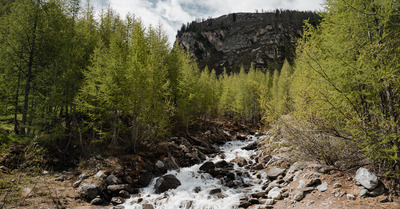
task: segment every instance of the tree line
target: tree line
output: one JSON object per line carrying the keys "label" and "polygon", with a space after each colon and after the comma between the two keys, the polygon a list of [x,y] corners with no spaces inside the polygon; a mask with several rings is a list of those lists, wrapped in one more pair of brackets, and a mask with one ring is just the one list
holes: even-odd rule
{"label": "tree line", "polygon": [[211,119],[225,119],[243,123],[257,124],[262,129],[268,128],[283,115],[290,114],[298,121],[310,124],[316,128],[330,131],[345,144],[350,141],[357,144],[357,149],[387,169],[389,174],[398,175],[400,169],[399,104],[399,62],[400,42],[398,37],[400,29],[399,2],[393,1],[327,0],[320,25],[305,24],[303,38],[299,39],[294,66],[285,61],[282,69],[257,69],[252,66],[247,72],[242,68],[239,73],[216,75],[213,70],[198,68],[194,60],[177,46],[170,48],[161,26],[145,28],[140,19],[132,15],[122,18],[110,8],[103,9],[97,18],[90,3],[82,5],[76,0],[67,1],[55,0],[15,0],[1,5],[0,38],[0,114],[3,143],[15,135],[36,137],[56,150],[78,149],[80,153],[88,154],[92,150],[111,150],[120,149],[130,153],[137,153],[142,143],[155,144],[179,130],[190,131],[190,127]]}

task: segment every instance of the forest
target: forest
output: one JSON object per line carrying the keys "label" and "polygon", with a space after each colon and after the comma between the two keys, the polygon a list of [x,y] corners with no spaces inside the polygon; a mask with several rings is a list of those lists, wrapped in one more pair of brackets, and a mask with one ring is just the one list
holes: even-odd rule
{"label": "forest", "polygon": [[[248,72],[243,69],[238,73],[217,75],[212,69],[199,69],[192,58],[177,46],[170,47],[161,26],[145,27],[140,18],[133,15],[121,17],[111,8],[105,8],[97,15],[89,1],[81,4],[79,0],[7,0],[0,4],[0,148],[4,150],[13,143],[36,143],[54,156],[75,155],[83,158],[99,153],[138,153],[143,143],[157,144],[178,131],[189,132],[192,127],[201,127],[208,120],[222,120],[251,125],[257,125],[260,130],[267,130],[284,115],[289,115],[304,127],[294,126],[295,131],[291,143],[297,143],[302,152],[315,159],[330,164],[338,160],[353,161],[340,153],[358,152],[371,159],[389,176],[400,177],[400,139],[399,135],[400,95],[399,63],[400,47],[400,2],[392,0],[327,0],[320,24],[315,26],[306,22],[302,38],[298,40],[295,60],[292,66],[286,61],[281,69],[256,69],[251,66]],[[332,136],[319,140],[306,136],[309,130],[328,133]],[[322,150],[316,155],[312,149]]]}

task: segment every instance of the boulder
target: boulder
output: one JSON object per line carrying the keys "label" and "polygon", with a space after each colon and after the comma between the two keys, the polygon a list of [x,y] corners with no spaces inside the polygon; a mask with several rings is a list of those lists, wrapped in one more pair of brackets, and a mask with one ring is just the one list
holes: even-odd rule
{"label": "boulder", "polygon": [[279,175],[282,175],[285,171],[285,169],[275,167],[270,169],[266,172],[266,173],[268,177],[272,179],[276,179]]}
{"label": "boulder", "polygon": [[268,192],[267,198],[268,197],[270,199],[275,199],[277,200],[281,199],[281,192],[280,188],[276,187],[272,189]]}
{"label": "boulder", "polygon": [[140,173],[140,175],[138,181],[138,185],[142,187],[145,187],[149,185],[151,181],[154,177],[154,175],[151,171],[147,170],[142,170]]}
{"label": "boulder", "polygon": [[169,190],[170,189],[174,189],[181,185],[181,183],[174,175],[170,174],[166,175],[165,175],[157,179],[156,183],[154,187],[155,190],[157,194],[159,194]]}
{"label": "boulder", "polygon": [[90,203],[93,205],[100,205],[104,203],[104,201],[101,197],[100,199],[100,196],[97,196],[97,197],[93,199]]}
{"label": "boulder", "polygon": [[158,160],[155,165],[154,168],[154,173],[157,175],[162,175],[166,173],[167,171],[166,167],[165,169],[165,165],[162,161]]}
{"label": "boulder", "polygon": [[179,166],[176,161],[174,157],[170,156],[172,157],[169,157],[165,158],[163,162],[165,166],[166,169],[169,170],[179,170],[180,167]]}
{"label": "boulder", "polygon": [[215,166],[213,162],[205,162],[199,169],[199,170],[209,173],[215,169]]}
{"label": "boulder", "polygon": [[83,184],[79,187],[79,189],[80,195],[84,198],[89,200],[93,200],[99,193],[99,189],[96,185],[92,184],[91,185]]}
{"label": "boulder", "polygon": [[274,199],[266,199],[264,204],[267,205],[272,205],[276,203],[276,200]]}
{"label": "boulder", "polygon": [[106,178],[106,183],[109,185],[121,184],[120,178],[119,180],[116,176],[115,176],[112,174],[110,175]]}
{"label": "boulder", "polygon": [[121,190],[120,192],[119,190],[119,196],[123,198],[130,198],[130,196],[129,192],[125,190]]}
{"label": "boulder", "polygon": [[266,196],[266,192],[259,192],[251,194],[252,197],[255,198],[262,198]]}
{"label": "boulder", "polygon": [[368,169],[362,167],[358,169],[355,176],[355,180],[367,189],[370,190],[371,190],[375,189],[378,185],[379,182],[377,176],[370,172]]}

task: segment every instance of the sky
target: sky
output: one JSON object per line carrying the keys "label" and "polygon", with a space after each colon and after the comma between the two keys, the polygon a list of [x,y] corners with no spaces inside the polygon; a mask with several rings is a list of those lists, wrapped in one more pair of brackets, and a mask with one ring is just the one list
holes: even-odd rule
{"label": "sky", "polygon": [[111,6],[122,17],[129,13],[133,14],[141,19],[146,26],[157,26],[161,23],[164,31],[168,38],[170,44],[174,42],[177,31],[181,28],[182,24],[191,22],[197,19],[206,19],[210,17],[215,18],[227,14],[235,12],[241,12],[272,11],[276,9],[290,9],[304,11],[321,11],[324,0],[92,0],[95,4],[96,8]]}

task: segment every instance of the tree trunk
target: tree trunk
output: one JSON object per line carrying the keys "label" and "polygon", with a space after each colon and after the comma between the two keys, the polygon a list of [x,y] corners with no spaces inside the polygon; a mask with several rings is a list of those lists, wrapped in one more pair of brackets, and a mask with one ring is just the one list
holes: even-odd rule
{"label": "tree trunk", "polygon": [[[38,13],[38,9],[37,9],[34,20],[34,23],[32,28],[32,32],[31,49],[29,53],[28,68],[26,74],[26,80],[24,98],[24,103],[22,113],[22,119],[21,134],[25,135],[26,134],[25,130],[27,122],[27,117],[29,105],[29,97],[31,85],[33,74],[33,68],[35,52],[36,41],[37,31]],[[40,4],[40,0],[38,2],[38,4]]]}

